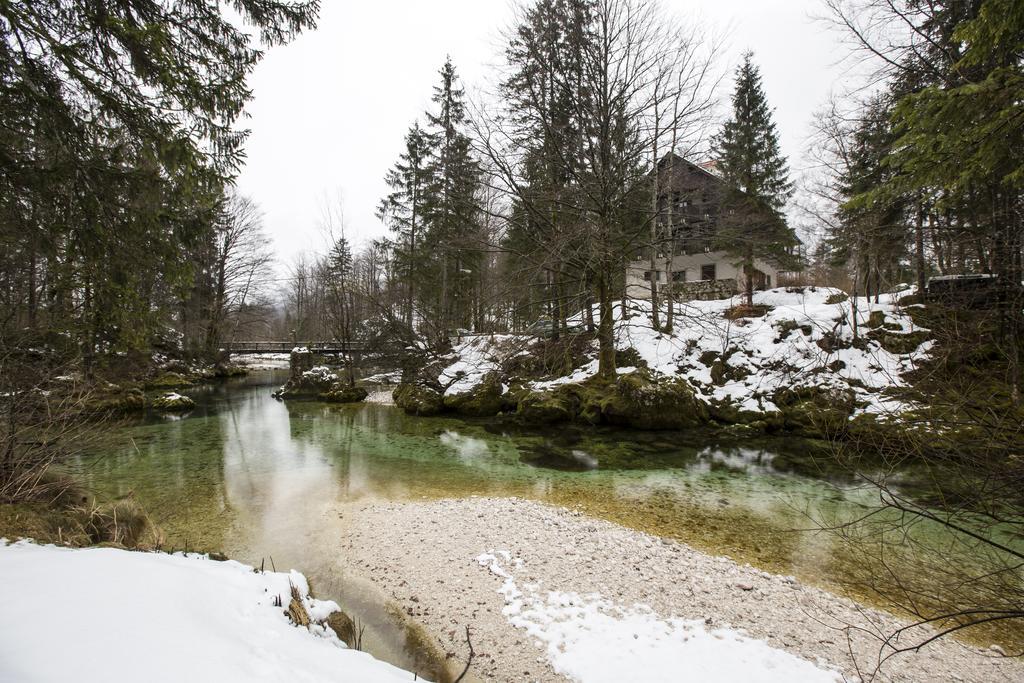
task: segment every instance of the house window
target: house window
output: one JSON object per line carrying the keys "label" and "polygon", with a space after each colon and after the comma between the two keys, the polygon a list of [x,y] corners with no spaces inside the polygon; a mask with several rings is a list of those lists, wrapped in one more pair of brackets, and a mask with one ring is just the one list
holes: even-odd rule
{"label": "house window", "polygon": [[686,270],[680,270],[672,272],[672,278],[673,282],[686,282]]}
{"label": "house window", "polygon": [[[644,281],[652,281],[652,271],[644,271]],[[653,280],[656,282],[661,280],[661,271],[653,271],[654,275]]]}
{"label": "house window", "polygon": [[716,264],[707,264],[701,266],[701,280],[716,280]]}

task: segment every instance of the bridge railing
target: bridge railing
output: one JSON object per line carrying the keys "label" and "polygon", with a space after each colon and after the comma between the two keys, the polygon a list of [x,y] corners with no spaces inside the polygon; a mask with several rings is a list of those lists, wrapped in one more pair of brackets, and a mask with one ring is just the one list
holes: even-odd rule
{"label": "bridge railing", "polygon": [[224,345],[224,350],[228,353],[289,353],[295,348],[305,347],[314,353],[358,353],[367,351],[369,346],[360,342],[353,342],[345,343],[338,341],[332,341],[297,343],[289,341],[234,341]]}

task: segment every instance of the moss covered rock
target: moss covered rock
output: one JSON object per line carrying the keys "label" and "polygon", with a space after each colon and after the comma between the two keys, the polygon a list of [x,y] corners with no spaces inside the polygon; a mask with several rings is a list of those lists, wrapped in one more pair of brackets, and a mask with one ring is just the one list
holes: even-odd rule
{"label": "moss covered rock", "polygon": [[190,397],[171,392],[155,398],[152,402],[153,409],[165,412],[174,412],[191,410],[195,407],[195,403]]}
{"label": "moss covered rock", "polygon": [[396,405],[410,415],[429,416],[439,414],[444,409],[443,395],[435,389],[418,384],[401,384],[393,392],[392,396]]}
{"label": "moss covered rock", "polygon": [[852,391],[826,387],[802,387],[779,390],[772,399],[781,410],[784,429],[808,438],[834,438],[844,435],[847,429],[849,420],[856,407]]}
{"label": "moss covered rock", "polygon": [[502,381],[501,375],[497,373],[490,373],[470,391],[443,396],[443,403],[445,408],[462,415],[477,417],[488,417],[493,416],[508,408],[508,402],[504,395],[509,391]]}
{"label": "moss covered rock", "polygon": [[923,343],[929,339],[929,333],[922,330],[906,333],[899,333],[889,329],[883,329],[872,330],[867,334],[868,338],[878,342],[886,351],[895,354],[905,354],[914,352]]}
{"label": "moss covered rock", "polygon": [[683,379],[653,379],[645,372],[635,372],[618,377],[617,381],[610,385],[608,393],[600,403],[602,419],[607,423],[644,429],[680,429],[697,426],[708,421],[708,413],[705,404],[697,398],[694,389]]}
{"label": "moss covered rock", "polygon": [[365,388],[358,386],[343,384],[336,384],[327,391],[319,395],[320,400],[332,403],[356,403],[367,399],[368,393]]}
{"label": "moss covered rock", "polygon": [[559,390],[531,392],[527,393],[519,400],[516,410],[517,416],[527,423],[534,424],[548,424],[571,421],[576,417],[576,402],[570,392],[564,391],[560,386]]}
{"label": "moss covered rock", "polygon": [[170,389],[188,386],[194,383],[194,378],[189,375],[176,372],[164,372],[146,381],[145,385],[147,389]]}

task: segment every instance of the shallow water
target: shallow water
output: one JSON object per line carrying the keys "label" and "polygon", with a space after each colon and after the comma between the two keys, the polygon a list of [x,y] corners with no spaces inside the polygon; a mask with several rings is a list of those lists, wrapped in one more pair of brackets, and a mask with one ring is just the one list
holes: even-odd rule
{"label": "shallow water", "polygon": [[[296,567],[309,576],[319,597],[335,599],[367,625],[365,648],[389,661],[434,677],[441,676],[417,642],[374,592],[345,573],[344,558],[335,557],[330,540],[346,523],[328,508],[334,501],[391,500],[470,496],[519,496],[572,507],[646,531],[681,540],[702,549],[881,603],[885,600],[853,586],[871,562],[832,535],[814,530],[822,520],[849,519],[870,510],[876,495],[818,467],[828,458],[813,458],[815,445],[790,438],[740,443],[715,442],[710,435],[562,429],[549,433],[513,433],[490,424],[445,418],[414,418],[386,405],[333,406],[314,402],[280,403],[270,397],[270,386],[281,383],[282,374],[263,373],[191,391],[199,406],[183,420],[154,416],[112,430],[101,449],[75,463],[90,485],[103,496],[135,495],[166,533],[169,547],[223,551],[242,562],[281,569]],[[941,530],[921,525],[914,531],[921,539],[941,542]],[[908,561],[906,571],[928,572]]]}

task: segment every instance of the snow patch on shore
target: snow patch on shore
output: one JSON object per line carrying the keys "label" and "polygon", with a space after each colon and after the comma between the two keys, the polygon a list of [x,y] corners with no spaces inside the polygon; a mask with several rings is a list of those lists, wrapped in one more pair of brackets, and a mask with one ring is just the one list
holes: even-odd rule
{"label": "snow patch on shore", "polygon": [[507,603],[503,612],[513,626],[525,631],[545,653],[553,669],[579,683],[600,683],[642,679],[651,683],[668,682],[732,683],[741,680],[750,683],[836,683],[842,679],[837,672],[813,663],[727,628],[706,629],[703,621],[661,617],[645,605],[620,606],[598,594],[553,591],[541,592],[539,585],[525,584],[520,588],[512,574],[525,563],[506,550],[492,550],[475,557],[477,563],[504,581],[498,591]]}
{"label": "snow patch on shore", "polygon": [[116,683],[132,681],[175,682],[191,680],[391,683],[413,681],[413,674],[373,658],[370,654],[348,649],[327,626],[312,624],[308,630],[292,625],[285,613],[293,584],[304,598],[303,603],[313,621],[320,621],[339,608],[334,602],[310,599],[307,580],[297,572],[260,572],[234,561],[216,562],[199,555],[132,552],[110,548],[71,549],[20,542],[9,545],[0,538],[0,677],[0,681],[39,682]]}

